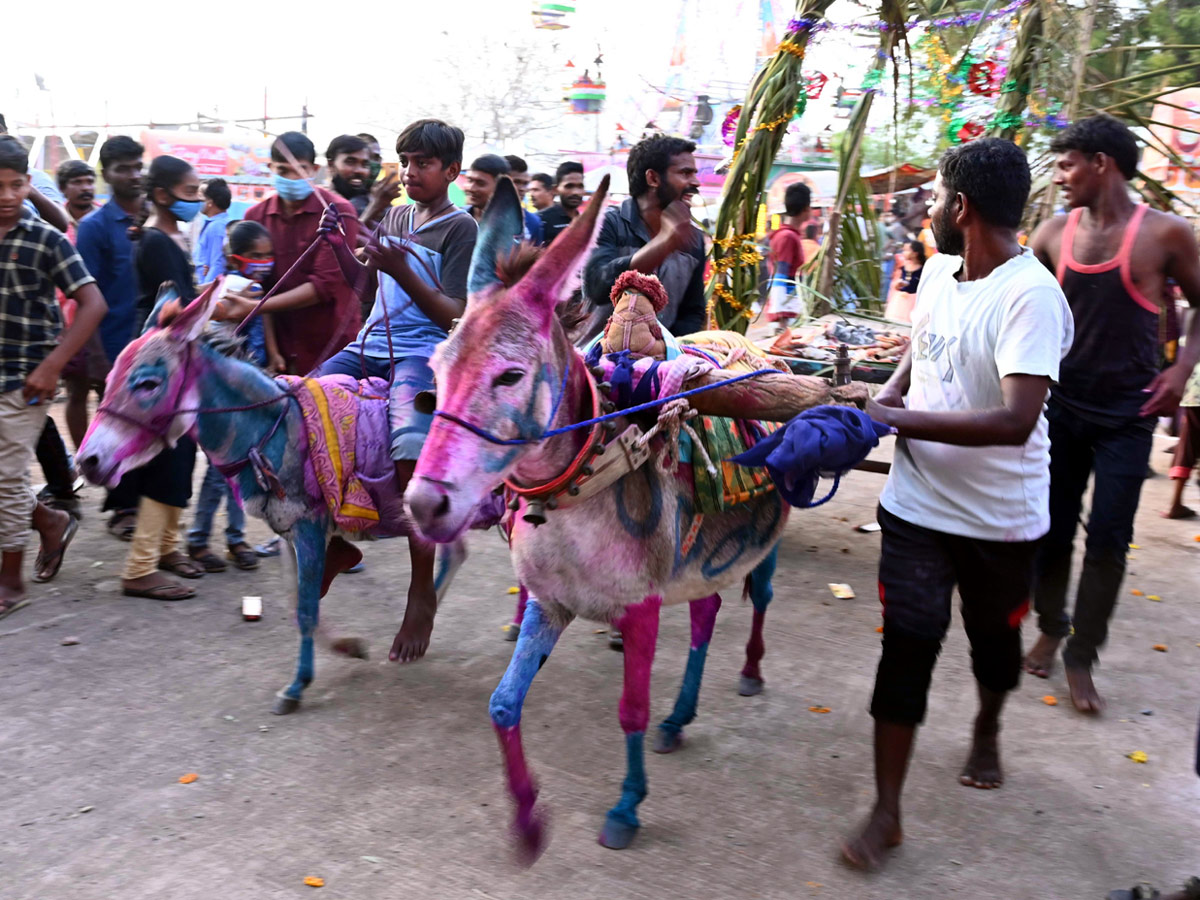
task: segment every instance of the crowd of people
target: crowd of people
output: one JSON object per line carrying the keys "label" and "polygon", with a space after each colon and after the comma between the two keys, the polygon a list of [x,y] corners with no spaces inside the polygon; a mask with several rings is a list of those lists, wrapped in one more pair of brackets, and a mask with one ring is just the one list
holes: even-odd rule
{"label": "crowd of people", "polygon": [[[1003,783],[998,738],[1003,703],[1023,670],[1045,679],[1061,652],[1073,703],[1082,713],[1098,713],[1104,704],[1091,676],[1118,596],[1156,422],[1187,403],[1174,476],[1182,483],[1196,459],[1200,316],[1193,316],[1172,364],[1163,367],[1160,320],[1171,289],[1200,307],[1200,259],[1187,222],[1134,201],[1129,191],[1139,150],[1128,128],[1108,116],[1078,121],[1054,138],[1055,176],[1069,211],[1042,224],[1026,243],[1018,235],[1031,184],[1025,152],[1011,142],[985,138],[953,148],[940,160],[923,238],[898,216],[884,217],[892,253],[890,311],[912,320],[912,348],[867,411],[898,434],[894,467],[879,502],[884,637],[874,696],[877,800],[867,824],[843,849],[851,863],[875,866],[901,839],[900,793],[957,587],[981,701],[962,783],[992,789]],[[272,195],[230,222],[231,191],[221,178],[202,182],[187,161],[163,155],[146,164],[144,148],[129,136],[110,137],[98,153],[109,202],[96,203],[96,173],[77,159],[63,164],[55,184],[29,166],[25,145],[0,135],[0,360],[0,618],[27,604],[22,555],[32,529],[40,539],[33,580],[42,583],[56,576],[80,515],[69,456],[46,410],[61,381],[67,386],[66,426],[76,447],[84,437],[91,394],[104,395],[103,374],[137,333],[156,324],[155,303],[170,289],[186,304],[201,285],[223,275],[217,320],[238,323],[254,313],[245,353],[270,372],[390,378],[390,447],[401,487],[408,482],[432,420],[413,399],[434,386],[428,358],[465,310],[479,218],[507,176],[525,203],[524,240],[549,245],[577,218],[585,198],[583,165],[565,160],[552,174],[532,173],[520,157],[485,154],[463,169],[463,131],[440,120],[422,119],[397,137],[398,173],[381,178],[380,143],[368,134],[338,136],[325,152],[328,186],[317,185],[318,151],[304,133],[282,133],[271,148]],[[667,295],[660,325],[678,335],[706,328],[705,242],[688,205],[699,188],[693,143],[661,134],[642,141],[628,153],[629,198],[607,210],[583,275],[583,298],[604,317],[614,282],[630,269],[657,276]],[[131,543],[121,581],[126,595],[178,601],[196,593],[185,582],[226,568],[253,569],[274,548],[247,546],[241,510],[219,471],[207,468],[183,550],[180,517],[191,499],[196,447],[186,435],[105,495],[109,531]],[[410,536],[412,579],[392,658],[407,662],[426,652],[436,611],[433,545]],[[770,262],[779,283],[792,282],[808,255],[811,194],[803,184],[787,189],[783,224],[770,238]],[[1068,584],[1082,499],[1090,479],[1094,486],[1074,612],[1068,615]],[[1032,600],[1040,636],[1023,657],[1019,628]],[[772,305],[785,323],[799,314],[792,298],[772,280]],[[222,498],[226,506],[225,559],[210,548]],[[35,453],[47,475],[47,492],[33,496],[28,468]],[[314,236],[335,221],[352,259]],[[468,204],[454,205],[449,190],[462,176]],[[1184,515],[1180,494],[1169,513]]]}

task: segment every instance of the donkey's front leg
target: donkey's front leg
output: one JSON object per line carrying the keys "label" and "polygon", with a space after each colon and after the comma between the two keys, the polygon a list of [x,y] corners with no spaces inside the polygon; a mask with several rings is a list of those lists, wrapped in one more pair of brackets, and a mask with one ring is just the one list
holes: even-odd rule
{"label": "donkey's front leg", "polygon": [[672,712],[659,726],[653,749],[657,753],[671,753],[682,745],[682,732],[684,727],[694,720],[708,648],[721,602],[720,594],[713,594],[708,597],[689,602],[691,624],[691,643],[681,689]]}
{"label": "donkey's front leg", "polygon": [[510,792],[516,804],[514,827],[519,857],[524,864],[532,864],[544,849],[546,839],[544,818],[534,806],[537,794],[536,784],[530,775],[524,756],[520,730],[520,721],[523,703],[534,678],[549,656],[569,617],[561,607],[554,606],[550,617],[537,599],[531,596],[527,604],[523,624],[508,668],[490,700],[490,713],[503,755]]}
{"label": "donkey's front leg", "polygon": [[739,692],[740,696],[753,696],[763,692],[764,682],[759,665],[765,652],[763,640],[763,627],[766,609],[773,598],[772,579],[777,566],[778,542],[770,552],[746,578],[747,588],[753,607],[752,630],[746,648],[746,662],[740,677]]}
{"label": "donkey's front leg", "polygon": [[644,738],[649,719],[650,678],[658,631],[661,596],[649,596],[639,603],[626,608],[623,616],[614,623],[624,636],[624,686],[619,709],[619,719],[626,736],[627,773],[622,785],[622,797],[609,813],[598,839],[601,844],[612,849],[623,849],[630,844],[639,826],[636,809],[647,793],[644,759]]}
{"label": "donkey's front leg", "polygon": [[326,523],[303,519],[295,524],[286,539],[294,556],[296,576],[296,617],[301,637],[296,675],[292,683],[278,693],[272,711],[276,715],[290,714],[299,708],[302,691],[312,682],[314,671],[314,638],[319,622],[319,606],[327,539]]}

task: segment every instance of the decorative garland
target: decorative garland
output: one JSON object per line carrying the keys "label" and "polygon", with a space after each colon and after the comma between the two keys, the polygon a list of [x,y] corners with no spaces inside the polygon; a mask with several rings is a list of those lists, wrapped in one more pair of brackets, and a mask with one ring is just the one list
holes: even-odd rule
{"label": "decorative garland", "polygon": [[[943,17],[926,22],[916,19],[903,25],[906,31],[922,27],[929,29],[937,29],[974,26],[982,22],[988,22],[1011,15],[1032,0],[1014,0],[1003,7],[986,13],[982,11],[971,11],[959,15]],[[888,31],[894,28],[892,24],[884,20],[850,23],[834,23],[824,19],[794,18],[788,24],[788,31],[807,31],[815,34],[824,31],[835,31],[854,32],[867,30]]]}

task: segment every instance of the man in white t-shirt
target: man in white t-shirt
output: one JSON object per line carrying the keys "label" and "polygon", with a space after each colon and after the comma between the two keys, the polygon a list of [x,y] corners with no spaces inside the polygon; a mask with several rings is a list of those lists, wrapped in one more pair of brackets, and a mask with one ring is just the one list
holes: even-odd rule
{"label": "man in white t-shirt", "polygon": [[874,868],[887,849],[901,843],[900,796],[917,726],[923,721],[932,672],[951,618],[952,591],[958,586],[980,700],[971,749],[960,783],[987,790],[1002,783],[998,744],[1001,711],[1006,694],[1017,685],[1021,668],[1020,622],[1030,606],[1037,542],[1049,529],[1049,445],[1043,404],[1073,339],[1073,321],[1064,296],[1053,276],[1018,243],[1016,233],[1031,184],[1025,153],[1007,140],[983,139],[950,149],[941,159],[930,214],[939,252],[925,265],[914,310],[912,348],[867,412],[898,430],[895,461],[877,511],[883,532],[879,581],[884,620],[883,649],[870,710],[875,721],[877,800],[867,825],[842,851],[849,863]]}

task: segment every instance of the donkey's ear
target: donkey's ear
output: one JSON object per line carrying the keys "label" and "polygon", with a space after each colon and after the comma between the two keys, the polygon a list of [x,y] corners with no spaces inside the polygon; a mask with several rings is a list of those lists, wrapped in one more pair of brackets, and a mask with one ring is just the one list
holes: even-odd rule
{"label": "donkey's ear", "polygon": [[[210,320],[218,302],[216,289],[223,279],[218,279],[211,283],[167,325],[168,333],[172,339],[184,342],[191,342],[198,338]],[[160,302],[168,285],[164,285],[160,292]],[[170,285],[172,291],[174,286]]]}
{"label": "donkey's ear", "polygon": [[554,241],[514,288],[519,294],[532,302],[544,305],[552,309],[559,303],[566,301],[579,286],[582,269],[595,242],[601,225],[610,179],[605,175],[584,211]]}
{"label": "donkey's ear", "polygon": [[473,295],[499,281],[496,271],[498,260],[503,259],[521,242],[524,234],[524,215],[517,192],[511,180],[505,175],[498,179],[495,191],[481,218],[468,276],[468,294]]}

